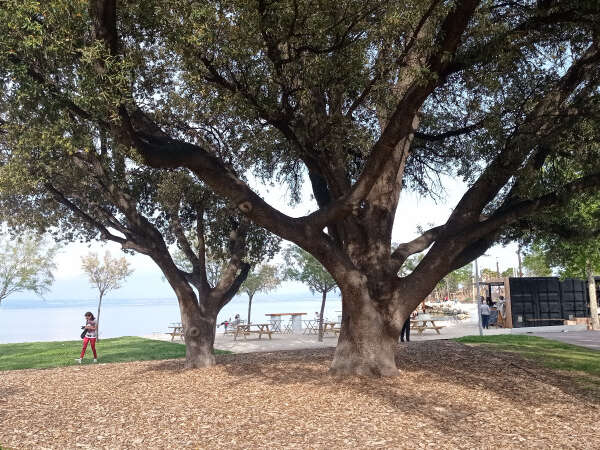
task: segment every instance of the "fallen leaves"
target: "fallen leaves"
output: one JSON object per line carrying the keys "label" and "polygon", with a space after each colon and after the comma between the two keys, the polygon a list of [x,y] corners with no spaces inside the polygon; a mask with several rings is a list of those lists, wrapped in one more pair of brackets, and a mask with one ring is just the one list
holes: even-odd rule
{"label": "fallen leaves", "polygon": [[0,444],[15,449],[40,448],[229,448],[445,448],[528,447],[593,448],[600,438],[598,424],[600,399],[581,396],[561,375],[518,358],[504,355],[500,359],[485,349],[468,347],[454,342],[428,341],[398,347],[399,377],[384,379],[350,378],[339,382],[326,374],[334,351],[328,349],[229,355],[219,356],[217,367],[201,370],[184,370],[182,360],[127,363],[53,369],[0,372]]}

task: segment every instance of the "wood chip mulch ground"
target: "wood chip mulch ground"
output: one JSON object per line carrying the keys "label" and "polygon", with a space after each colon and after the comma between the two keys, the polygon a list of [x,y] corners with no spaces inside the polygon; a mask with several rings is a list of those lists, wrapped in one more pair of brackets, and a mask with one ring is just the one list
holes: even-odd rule
{"label": "wood chip mulch ground", "polygon": [[455,342],[431,341],[398,346],[399,377],[383,379],[354,378],[338,381],[326,375],[334,350],[326,349],[219,356],[217,367],[201,370],[184,370],[182,360],[90,365],[53,369],[0,372],[0,446],[9,449],[134,448],[167,449],[198,448],[313,448],[326,449],[349,448],[591,448],[598,449],[600,441],[600,398],[583,394],[563,375],[506,354],[496,357],[486,349],[469,347]]}

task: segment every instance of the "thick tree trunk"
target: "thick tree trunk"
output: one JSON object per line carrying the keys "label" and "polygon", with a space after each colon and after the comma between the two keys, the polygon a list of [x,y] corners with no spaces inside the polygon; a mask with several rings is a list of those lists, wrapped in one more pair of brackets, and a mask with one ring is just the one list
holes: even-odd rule
{"label": "thick tree trunk", "polygon": [[349,316],[342,323],[342,331],[339,338],[331,368],[330,373],[336,376],[360,375],[365,376],[398,376],[398,371],[395,361],[396,344],[398,339],[398,334],[391,335],[386,329],[382,318],[371,317],[371,321],[364,317],[353,318]]}
{"label": "thick tree trunk", "polygon": [[215,364],[214,350],[217,316],[219,312],[232,298],[247,275],[249,267],[242,265],[241,273],[227,282],[222,276],[219,282],[220,288],[211,289],[208,285],[198,287],[198,297],[188,281],[174,264],[165,248],[162,252],[157,252],[150,255],[160,268],[177,296],[184,333],[184,338],[186,346],[186,368],[198,368],[209,367]]}
{"label": "thick tree trunk", "polygon": [[199,368],[215,366],[214,348],[214,344],[216,329],[217,309],[212,309],[205,305],[200,308],[196,307],[191,303],[190,299],[180,298],[179,301],[181,313],[181,318],[184,331],[184,337],[186,348],[186,357],[185,368]]}
{"label": "thick tree trunk", "polygon": [[323,318],[327,292],[323,292],[322,295],[322,301],[319,318],[319,326],[318,341],[321,342],[323,341]]}
{"label": "thick tree trunk", "polygon": [[388,314],[384,314],[379,305],[371,299],[366,288],[362,289],[356,287],[350,288],[341,285],[343,308],[349,312],[343,316],[340,335],[331,367],[330,373],[335,376],[349,376],[353,375],[370,376],[398,376],[398,370],[395,360],[395,355],[402,324],[406,317],[399,315],[393,318]]}
{"label": "thick tree trunk", "polygon": [[213,317],[204,317],[197,320],[192,319],[187,321],[187,327],[184,320],[184,336],[186,347],[186,357],[185,368],[201,368],[215,366],[214,348],[214,344],[216,329],[216,312]]}

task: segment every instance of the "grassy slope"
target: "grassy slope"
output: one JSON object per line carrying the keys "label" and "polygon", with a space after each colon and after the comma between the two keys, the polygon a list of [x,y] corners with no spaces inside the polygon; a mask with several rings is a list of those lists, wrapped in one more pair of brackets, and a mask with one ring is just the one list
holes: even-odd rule
{"label": "grassy slope", "polygon": [[[10,370],[32,368],[46,368],[66,366],[77,364],[75,360],[80,354],[82,341],[64,341],[62,342],[43,342],[8,344],[0,344],[0,370]],[[120,337],[122,338],[103,339],[97,343],[96,347],[100,363],[104,363],[181,358],[185,357],[185,348],[183,344],[152,340],[136,337]],[[89,344],[83,364],[91,363],[93,356]],[[216,350],[215,353],[229,353]]]}
{"label": "grassy slope", "polygon": [[495,351],[515,353],[527,359],[535,361],[546,367],[571,372],[579,382],[596,390],[600,390],[600,352],[590,349],[534,336],[520,335],[497,335],[493,336],[466,336],[455,340],[467,344],[483,345]]}

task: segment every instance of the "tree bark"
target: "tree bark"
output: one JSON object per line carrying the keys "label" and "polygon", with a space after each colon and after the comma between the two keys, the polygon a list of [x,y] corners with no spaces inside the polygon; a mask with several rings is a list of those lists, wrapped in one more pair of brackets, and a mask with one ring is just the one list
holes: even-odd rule
{"label": "tree bark", "polygon": [[215,365],[214,351],[214,342],[216,330],[216,321],[218,312],[218,308],[214,307],[208,302],[201,301],[202,306],[200,307],[192,290],[192,296],[188,295],[189,286],[180,286],[184,288],[176,290],[184,333],[184,339],[186,347],[186,355],[185,368],[197,368],[210,367]]}
{"label": "tree bark", "polygon": [[398,376],[398,371],[395,360],[396,343],[398,339],[399,333],[392,337],[387,331],[382,317],[371,317],[371,321],[364,317],[354,317],[348,316],[342,323],[342,328],[334,356],[330,372],[333,376],[350,376],[354,375],[367,376]]}
{"label": "tree bark", "polygon": [[247,324],[250,325],[251,323],[251,308],[252,304],[253,294],[252,295],[248,294],[249,298],[248,307],[248,319]]}
{"label": "tree bark", "polygon": [[342,317],[341,331],[330,371],[333,376],[398,376],[398,370],[395,360],[395,353],[403,321],[408,317],[408,313],[398,311],[394,314],[390,314],[387,307],[382,307],[370,297],[369,290],[362,286],[354,286],[350,288],[346,285],[341,285],[343,310],[349,312]]}
{"label": "tree bark", "polygon": [[214,339],[215,341],[217,311],[206,311],[202,314],[186,317],[182,312],[182,322],[184,329],[184,338],[186,346],[186,355],[185,368],[201,368],[215,366],[214,347]]}
{"label": "tree bark", "polygon": [[318,341],[321,342],[323,341],[323,318],[327,292],[325,290],[322,294],[322,301],[319,318],[319,326]]}
{"label": "tree bark", "polygon": [[590,261],[588,259],[586,262],[586,270],[587,274],[589,295],[590,303],[590,310],[591,324],[592,330],[600,330],[600,322],[598,316],[598,307],[596,291],[596,285]]}

